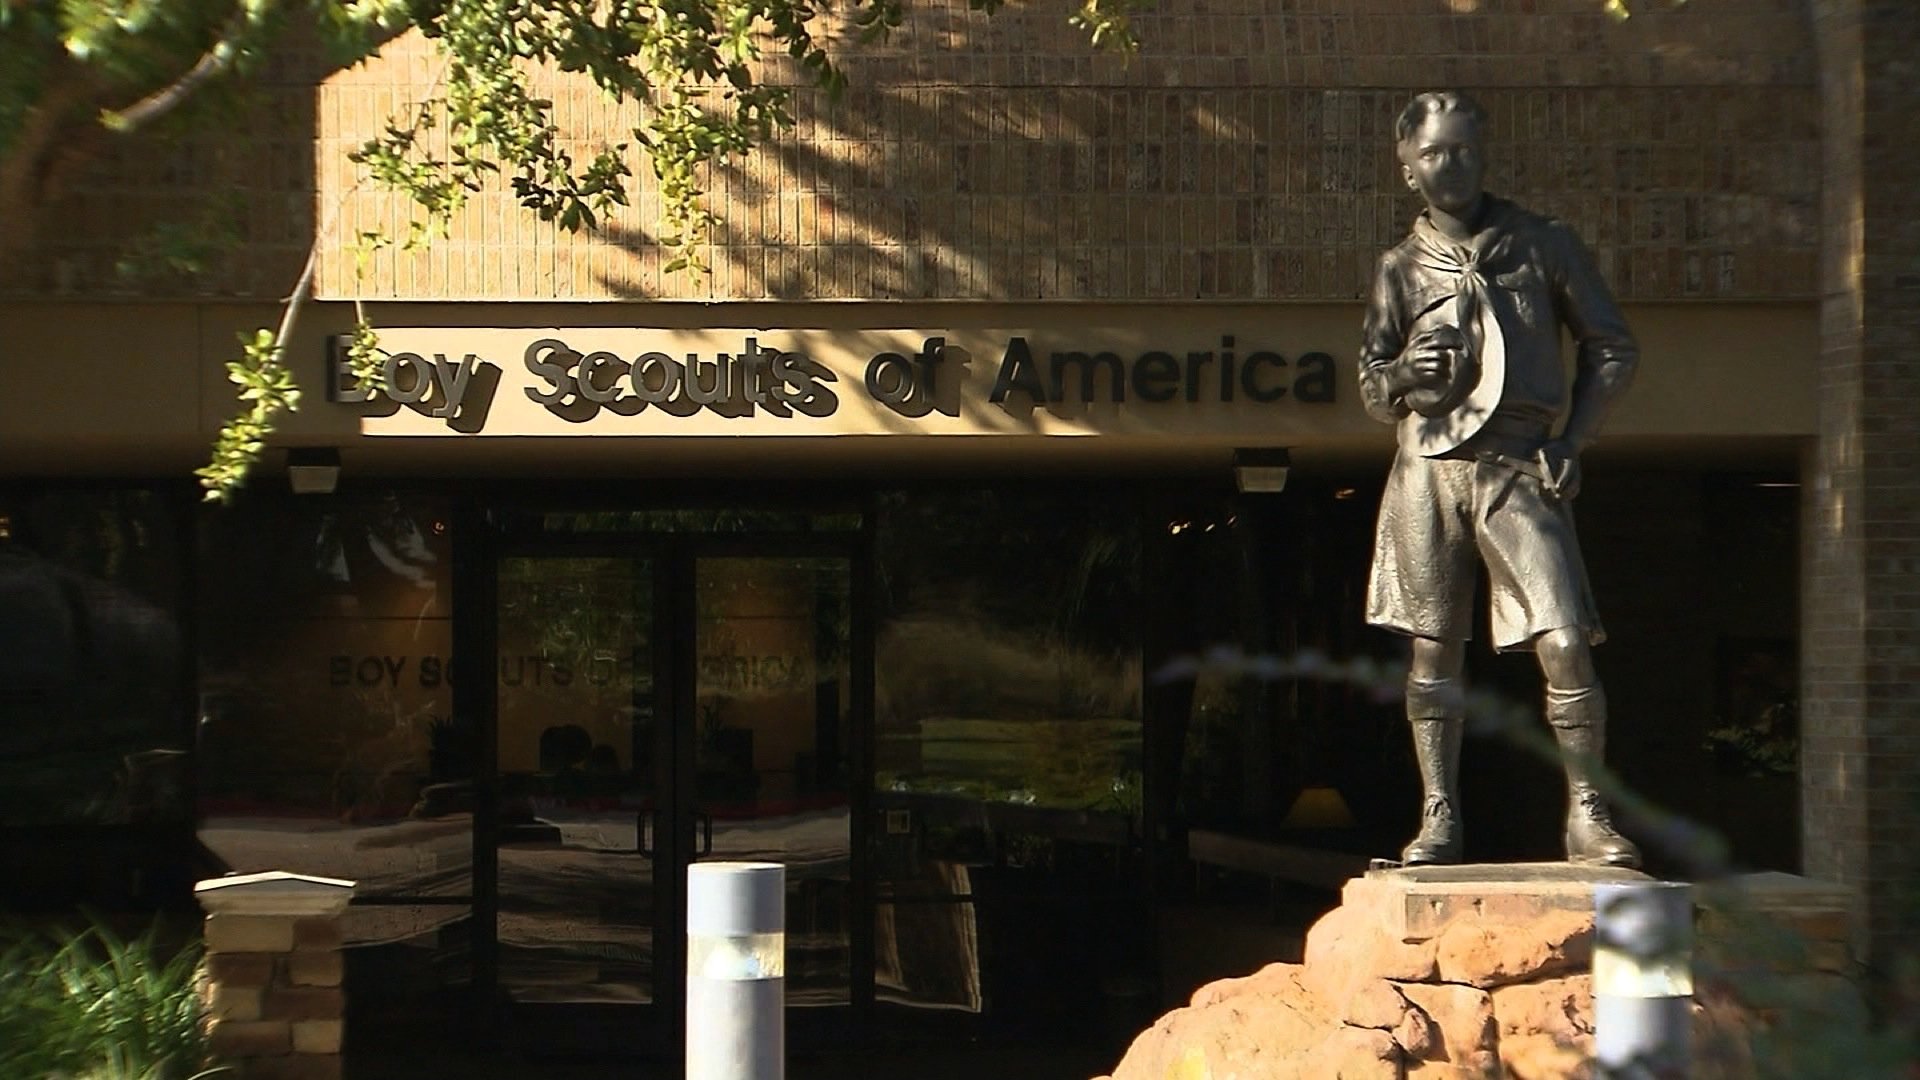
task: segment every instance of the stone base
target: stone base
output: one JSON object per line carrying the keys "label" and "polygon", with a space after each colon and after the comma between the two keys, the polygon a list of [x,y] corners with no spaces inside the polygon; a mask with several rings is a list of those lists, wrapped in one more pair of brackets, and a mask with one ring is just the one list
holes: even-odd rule
{"label": "stone base", "polygon": [[1591,919],[1593,886],[1597,884],[1653,880],[1642,871],[1558,862],[1477,864],[1376,869],[1348,882],[1342,891],[1343,905],[1361,902],[1376,906],[1389,932],[1409,943],[1435,937],[1448,922],[1464,916],[1498,923],[1527,923],[1555,912],[1570,912]]}
{"label": "stone base", "polygon": [[[1590,981],[1594,884],[1650,879],[1636,871],[1561,862],[1377,869],[1346,882],[1341,904],[1308,931],[1303,964],[1271,964],[1248,976],[1211,983],[1139,1036],[1108,1080],[1226,1077],[1299,1078],[1506,1077],[1522,1079],[1590,1076],[1593,1014]],[[1707,982],[1695,1006],[1696,1046],[1695,1077],[1746,1076],[1752,1073],[1750,1034],[1767,1019]],[[1753,878],[1761,895],[1776,900],[1750,906],[1762,911],[1791,910],[1795,921],[1830,929],[1815,908],[1834,901],[1832,894]],[[1793,936],[1793,927],[1770,923],[1781,934]]]}

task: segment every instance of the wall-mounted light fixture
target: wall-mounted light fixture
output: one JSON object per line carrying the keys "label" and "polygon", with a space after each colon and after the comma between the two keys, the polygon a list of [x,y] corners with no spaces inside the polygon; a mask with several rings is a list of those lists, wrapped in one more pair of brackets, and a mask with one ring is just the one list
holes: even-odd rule
{"label": "wall-mounted light fixture", "polygon": [[1290,451],[1286,448],[1237,448],[1233,454],[1233,466],[1236,488],[1240,493],[1277,493],[1284,490],[1290,467]]}
{"label": "wall-mounted light fixture", "polygon": [[331,447],[297,447],[287,450],[287,475],[290,488],[294,494],[332,494],[337,486],[341,465],[338,449]]}

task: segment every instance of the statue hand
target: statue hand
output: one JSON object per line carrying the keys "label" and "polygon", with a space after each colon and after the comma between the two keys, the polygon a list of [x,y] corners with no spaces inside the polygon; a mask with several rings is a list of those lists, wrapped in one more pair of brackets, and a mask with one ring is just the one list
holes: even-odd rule
{"label": "statue hand", "polygon": [[1437,390],[1445,388],[1452,376],[1455,363],[1463,344],[1444,335],[1429,333],[1416,338],[1398,360],[1398,379],[1403,393],[1419,389]]}
{"label": "statue hand", "polygon": [[1567,439],[1554,439],[1543,445],[1538,452],[1541,465],[1547,477],[1545,484],[1548,495],[1569,502],[1577,496],[1581,485],[1581,470],[1578,449]]}

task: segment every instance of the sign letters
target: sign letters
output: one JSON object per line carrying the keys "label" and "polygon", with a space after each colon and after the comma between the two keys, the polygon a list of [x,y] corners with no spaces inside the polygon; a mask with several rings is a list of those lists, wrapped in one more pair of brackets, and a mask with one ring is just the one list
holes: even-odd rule
{"label": "sign letters", "polygon": [[[673,331],[589,327],[526,331],[416,328],[389,332],[397,340],[381,358],[378,386],[357,380],[339,341],[329,367],[329,401],[355,406],[364,418],[395,418],[404,408],[455,433],[484,434],[496,406],[511,411],[506,434],[526,433],[527,427],[561,435],[591,423],[594,433],[673,434],[680,420],[708,434],[714,421],[765,420],[750,433],[802,433],[860,403],[859,415],[887,431],[934,430],[885,420],[888,413],[907,419],[993,425],[992,414],[1028,419],[1041,409],[1058,418],[1164,415],[1188,406],[1324,405],[1335,401],[1335,361],[1324,351],[1285,352],[1223,332],[1195,345],[1118,349],[1094,330],[1094,346],[1061,331],[965,331],[959,336],[910,331]],[[414,420],[407,433],[431,433]]]}

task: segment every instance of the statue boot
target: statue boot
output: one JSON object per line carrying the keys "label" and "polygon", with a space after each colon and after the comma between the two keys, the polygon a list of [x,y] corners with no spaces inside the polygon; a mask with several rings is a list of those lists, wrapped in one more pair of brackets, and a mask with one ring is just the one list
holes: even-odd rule
{"label": "statue boot", "polygon": [[1420,832],[1401,852],[1402,865],[1453,864],[1461,862],[1464,851],[1464,830],[1459,815],[1458,777],[1464,722],[1464,700],[1456,680],[1424,680],[1409,678],[1407,685],[1408,714],[1423,788],[1423,808]]}
{"label": "statue boot", "polygon": [[1606,714],[1605,692],[1598,684],[1573,690],[1547,689],[1547,717],[1557,739],[1568,781],[1569,803],[1563,839],[1568,862],[1635,868],[1642,864],[1639,849],[1616,830],[1604,800],[1589,778],[1592,769],[1603,763]]}

